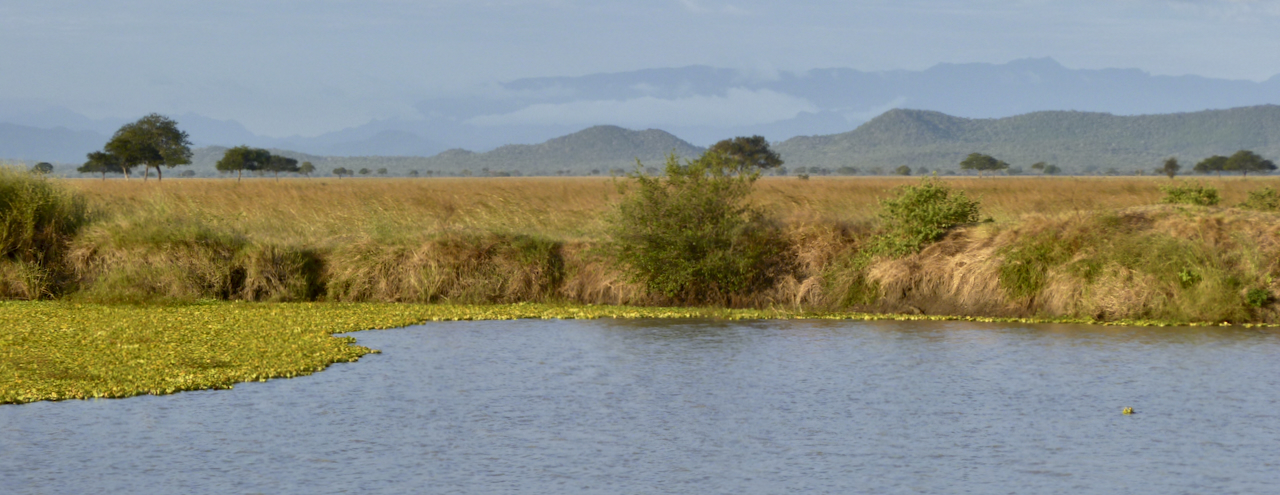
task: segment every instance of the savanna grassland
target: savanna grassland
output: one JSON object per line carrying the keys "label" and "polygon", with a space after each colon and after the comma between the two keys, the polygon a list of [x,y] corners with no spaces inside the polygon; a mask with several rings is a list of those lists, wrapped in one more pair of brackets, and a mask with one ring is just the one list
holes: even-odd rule
{"label": "savanna grassland", "polygon": [[[657,293],[619,265],[608,245],[620,202],[636,192],[635,180],[600,178],[265,179],[70,180],[40,179],[9,171],[3,181],[6,213],[0,245],[0,299],[0,332],[0,402],[123,396],[229,386],[237,382],[306,374],[371,352],[330,335],[355,330],[396,327],[433,319],[645,317],[792,318],[796,317],[946,319],[1162,324],[1280,324],[1280,213],[1257,193],[1280,187],[1277,177],[1208,177],[1176,182],[1163,177],[1016,177],[939,179],[937,190],[972,200],[974,216],[907,250],[883,250],[899,219],[886,214],[886,202],[923,187],[918,178],[761,178],[746,198],[778,248],[765,275],[732,294]],[[1216,205],[1168,204],[1161,185],[1201,183],[1218,194]]]}
{"label": "savanna grassland", "polygon": [[[619,188],[627,179],[575,177],[557,178],[521,178],[343,179],[247,179],[240,183],[223,179],[170,179],[165,181],[65,180],[67,186],[84,194],[91,208],[119,222],[143,222],[173,218],[194,219],[215,228],[233,230],[262,242],[323,245],[367,238],[391,241],[413,241],[449,231],[483,231],[535,235],[566,241],[598,240],[603,232],[603,217],[620,197]],[[998,177],[990,178],[946,178],[947,183],[981,201],[984,214],[1005,222],[1027,214],[1052,214],[1125,208],[1159,203],[1162,194],[1156,186],[1170,181],[1162,177]],[[793,177],[764,177],[757,184],[752,201],[773,210],[784,223],[864,223],[874,221],[878,203],[893,187],[919,182],[917,178],[814,177],[804,182]],[[1280,178],[1195,178],[1221,191],[1226,205],[1243,201],[1247,192],[1265,185],[1280,186]]]}
{"label": "savanna grassland", "polygon": [[[952,228],[934,249],[904,257],[880,257],[856,271],[877,289],[866,295],[847,286],[848,263],[886,223],[880,204],[916,178],[764,178],[756,181],[747,200],[777,223],[788,247],[786,267],[768,286],[731,300],[692,301],[656,296],[622,272],[601,248],[617,204],[636,189],[630,179],[590,178],[292,179],[127,181],[63,180],[58,185],[83,200],[88,221],[66,243],[60,266],[28,288],[10,275],[4,296],[23,299],[55,296],[86,302],[196,301],[200,300],[473,303],[558,302],[593,304],[670,305],[692,304],[996,316],[1093,317],[1099,319],[1170,319],[1180,321],[1254,321],[1258,316],[1235,310],[1188,314],[1173,310],[1169,296],[1193,287],[1163,288],[1128,303],[1080,304],[1108,283],[1110,275],[1134,269],[1157,246],[1190,242],[1176,271],[1221,272],[1229,265],[1249,272],[1225,274],[1223,283],[1247,289],[1275,286],[1276,212],[1233,208],[1255,191],[1280,186],[1277,178],[1202,178],[1195,181],[1220,195],[1218,206],[1162,205],[1162,186],[1178,183],[1163,177],[1028,177],[948,178],[939,182],[977,202],[982,222]],[[1075,266],[1068,290],[1043,281],[1061,278],[1047,266],[1032,269],[1031,286],[1018,286],[1015,265],[1030,238],[1069,249],[1034,262]],[[953,266],[958,256],[977,256],[962,267]],[[1096,250],[1127,249],[1119,259]],[[1103,264],[1081,272],[1081,263]]]}

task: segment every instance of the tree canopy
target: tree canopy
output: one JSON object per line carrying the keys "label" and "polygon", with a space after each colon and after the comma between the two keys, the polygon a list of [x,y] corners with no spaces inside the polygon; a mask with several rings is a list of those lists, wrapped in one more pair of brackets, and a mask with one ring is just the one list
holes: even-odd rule
{"label": "tree canopy", "polygon": [[277,180],[279,172],[299,172],[298,160],[280,155],[269,154],[269,158],[264,166],[260,170],[272,172]]}
{"label": "tree canopy", "polygon": [[1166,174],[1170,179],[1173,179],[1181,169],[1181,166],[1176,158],[1177,157],[1170,157],[1164,161],[1163,166],[1159,169],[1155,172]]}
{"label": "tree canopy", "polygon": [[1193,171],[1200,174],[1217,173],[1220,175],[1225,168],[1227,157],[1219,155],[1215,155],[1202,160],[1193,167]]}
{"label": "tree canopy", "polygon": [[241,145],[227,150],[215,166],[218,171],[227,172],[237,172],[237,182],[241,177],[244,170],[252,171],[263,170],[270,165],[272,157],[271,153],[264,149]]}
{"label": "tree canopy", "polygon": [[1223,170],[1236,172],[1240,172],[1246,176],[1250,172],[1264,172],[1276,170],[1277,166],[1271,161],[1263,158],[1252,151],[1246,150],[1239,150],[1223,162]]}
{"label": "tree canopy", "polygon": [[103,151],[96,151],[87,154],[87,162],[76,170],[81,173],[98,173],[102,175],[104,181],[106,173],[124,173],[125,171],[122,166],[123,161],[119,156]]}
{"label": "tree canopy", "polygon": [[720,154],[726,157],[726,162],[735,173],[752,173],[778,167],[784,163],[779,154],[770,149],[768,142],[764,137],[757,135],[747,137],[741,136],[719,141],[706,151],[710,154]]}
{"label": "tree canopy", "polygon": [[982,172],[990,171],[1004,170],[1009,168],[1009,164],[991,156],[979,153],[970,153],[960,164],[961,170],[977,170],[981,176]]}
{"label": "tree canopy", "polygon": [[304,161],[299,165],[298,172],[299,173],[308,177],[316,171],[316,167],[309,161]]}
{"label": "tree canopy", "polygon": [[31,172],[39,174],[47,174],[53,172],[53,167],[51,163],[45,162],[39,162],[32,167]]}
{"label": "tree canopy", "polygon": [[120,158],[121,167],[127,178],[130,168],[139,165],[144,165],[144,181],[150,168],[154,167],[157,171],[158,180],[162,179],[161,166],[169,168],[191,163],[191,144],[187,133],[177,128],[177,123],[167,117],[154,113],[121,127],[104,147],[105,151]]}

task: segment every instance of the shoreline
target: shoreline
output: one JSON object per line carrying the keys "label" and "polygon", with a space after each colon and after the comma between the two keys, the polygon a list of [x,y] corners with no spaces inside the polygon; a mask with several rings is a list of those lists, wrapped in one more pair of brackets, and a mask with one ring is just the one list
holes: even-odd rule
{"label": "shoreline", "polygon": [[338,362],[352,362],[379,351],[355,344],[355,338],[334,336],[351,332],[401,328],[430,322],[535,319],[684,319],[761,320],[953,321],[1016,324],[1061,324],[1142,327],[1236,327],[1267,330],[1280,325],[1219,322],[1174,322],[1150,320],[1098,320],[1063,318],[1023,318],[797,311],[781,309],[731,309],[700,307],[650,307],[536,303],[478,305],[382,303],[260,303],[212,301],[167,305],[117,305],[46,301],[0,301],[0,405],[76,399],[124,398],[142,395],[166,395],[184,391],[228,389],[239,383],[310,375]]}

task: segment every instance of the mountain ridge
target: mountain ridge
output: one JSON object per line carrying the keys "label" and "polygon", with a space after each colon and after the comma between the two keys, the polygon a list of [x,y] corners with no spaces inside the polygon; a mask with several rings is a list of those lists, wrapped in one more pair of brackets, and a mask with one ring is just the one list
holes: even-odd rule
{"label": "mountain ridge", "polygon": [[[849,68],[823,68],[792,72],[765,72],[717,68],[704,65],[558,77],[523,78],[436,96],[413,103],[406,117],[384,118],[314,136],[269,137],[254,134],[234,120],[221,120],[190,113],[172,114],[197,145],[246,145],[294,150],[326,156],[429,156],[453,148],[487,151],[512,143],[536,144],[598,124],[663,129],[692,144],[705,146],[727,137],[758,134],[774,139],[843,133],[893,108],[926,109],[966,118],[1000,118],[1040,111],[1071,110],[1129,115],[1163,114],[1280,103],[1280,74],[1260,82],[1189,75],[1155,75],[1136,69],[1071,69],[1049,57],[1011,60],[1005,63],[942,63],[920,70],[865,71]],[[92,130],[104,140],[127,119],[91,119],[62,107],[0,99],[0,121],[45,129],[61,126],[73,131]],[[78,161],[92,149],[47,147],[42,150],[25,148],[23,158],[51,161]],[[17,158],[15,147],[0,135],[0,157]]]}
{"label": "mountain ridge", "polygon": [[926,110],[893,109],[848,132],[831,135],[795,137],[774,146],[791,167],[886,169],[902,165],[935,169],[952,169],[971,152],[985,153],[1022,167],[1044,160],[1070,170],[1087,171],[1112,168],[1129,170],[1154,168],[1156,162],[1173,155],[1189,164],[1215,154],[1227,155],[1240,149],[1250,149],[1269,157],[1280,157],[1280,105],[1259,105],[1227,109],[1131,116],[1121,116],[1103,112],[1044,111],[993,119],[969,119]]}

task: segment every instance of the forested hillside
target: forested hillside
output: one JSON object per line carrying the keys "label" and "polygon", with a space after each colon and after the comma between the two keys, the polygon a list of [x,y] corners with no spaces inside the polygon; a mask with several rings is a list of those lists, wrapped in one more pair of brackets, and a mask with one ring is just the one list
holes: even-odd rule
{"label": "forested hillside", "polygon": [[1044,161],[1061,167],[1071,173],[1114,170],[1125,173],[1140,169],[1148,171],[1170,155],[1188,165],[1211,155],[1228,155],[1240,149],[1250,149],[1270,159],[1280,158],[1280,106],[1268,105],[1200,112],[1136,116],[1119,116],[1103,113],[1060,111],[1038,112],[998,119],[967,119],[930,111],[896,109],[885,113],[850,132],[835,135],[792,138],[775,146],[790,167],[857,168],[863,173],[906,165],[914,168],[953,170],[968,154],[976,152],[992,155],[1024,170],[1032,163]]}

